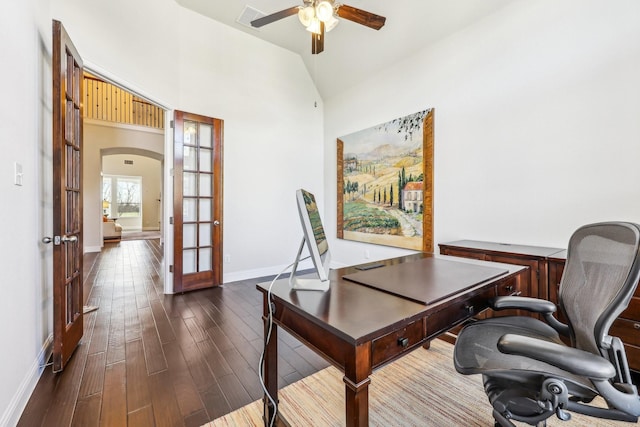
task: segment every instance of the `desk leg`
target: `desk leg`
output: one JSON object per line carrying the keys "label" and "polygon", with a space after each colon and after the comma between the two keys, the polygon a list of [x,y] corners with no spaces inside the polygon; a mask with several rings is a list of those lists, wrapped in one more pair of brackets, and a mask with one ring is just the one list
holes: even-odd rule
{"label": "desk leg", "polygon": [[369,377],[372,371],[371,362],[371,343],[366,344],[355,348],[355,352],[352,365],[348,363],[345,367],[345,375],[343,379],[345,386],[346,424],[347,427],[365,427],[369,425],[369,419],[368,388],[371,381]]}
{"label": "desk leg", "polygon": [[[278,377],[277,366],[278,362],[277,341],[277,325],[273,323],[270,338],[265,351],[263,376],[264,383],[269,394],[274,401],[278,404]],[[275,415],[276,409],[266,395],[263,397],[264,419],[265,427],[271,426],[272,417]],[[266,310],[263,317],[264,323],[264,336],[267,336],[269,323]]]}
{"label": "desk leg", "polygon": [[368,426],[368,388],[370,381],[370,377],[357,384],[354,383],[345,376],[343,379],[346,385],[345,389],[346,405],[346,425],[349,427],[363,427]]}

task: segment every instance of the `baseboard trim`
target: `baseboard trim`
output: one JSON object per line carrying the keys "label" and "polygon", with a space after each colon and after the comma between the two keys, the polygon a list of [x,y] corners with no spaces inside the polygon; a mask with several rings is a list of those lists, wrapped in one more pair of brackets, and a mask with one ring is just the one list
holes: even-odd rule
{"label": "baseboard trim", "polygon": [[[274,266],[258,269],[238,271],[239,272],[223,273],[223,283],[225,284],[250,279],[273,276],[282,272],[285,267],[284,265],[280,266]],[[312,271],[313,265],[309,259],[300,263],[298,267],[298,271],[303,271],[307,270]],[[332,269],[345,267],[347,265],[332,263],[331,266]],[[287,268],[282,277],[289,277],[290,269],[291,268]]]}
{"label": "baseboard trim", "polygon": [[[247,270],[236,272],[223,274],[223,282],[224,284],[260,277],[272,276],[280,272],[283,268],[272,267],[267,268],[251,270]],[[287,276],[288,278],[288,271]]]}
{"label": "baseboard trim", "polygon": [[0,426],[18,425],[17,424],[39,380],[41,375],[45,368],[51,354],[52,348],[53,335],[49,335],[32,365],[10,402],[7,408],[0,419]]}

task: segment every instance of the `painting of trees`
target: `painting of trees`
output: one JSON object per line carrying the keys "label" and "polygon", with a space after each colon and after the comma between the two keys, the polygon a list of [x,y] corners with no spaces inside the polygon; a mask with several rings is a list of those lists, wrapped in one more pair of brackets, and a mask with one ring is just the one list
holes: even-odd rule
{"label": "painting of trees", "polygon": [[353,240],[421,250],[432,248],[433,225],[432,221],[433,155],[433,109],[427,109],[338,138],[339,168],[338,174],[339,194],[343,195],[338,199],[338,237]]}

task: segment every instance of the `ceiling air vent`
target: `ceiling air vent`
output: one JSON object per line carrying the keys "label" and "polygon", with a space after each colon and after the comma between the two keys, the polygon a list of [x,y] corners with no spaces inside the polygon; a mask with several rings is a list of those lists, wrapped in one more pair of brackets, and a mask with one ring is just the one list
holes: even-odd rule
{"label": "ceiling air vent", "polygon": [[134,164],[133,160],[124,160],[124,164],[127,165],[132,165]]}
{"label": "ceiling air vent", "polygon": [[253,29],[258,31],[258,29],[252,26],[251,23],[254,20],[265,16],[267,15],[250,6],[246,5],[244,9],[240,15],[235,21],[240,24]]}

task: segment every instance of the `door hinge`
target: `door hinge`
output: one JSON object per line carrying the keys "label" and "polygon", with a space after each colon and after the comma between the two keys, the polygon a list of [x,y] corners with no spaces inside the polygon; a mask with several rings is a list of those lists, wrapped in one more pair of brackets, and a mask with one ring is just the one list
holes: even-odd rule
{"label": "door hinge", "polygon": [[173,265],[169,265],[169,272],[172,273],[173,273]]}
{"label": "door hinge", "polygon": [[173,225],[171,224],[175,223],[172,221],[174,221],[173,217],[169,217],[169,224]]}
{"label": "door hinge", "polygon": [[170,128],[174,129],[172,128],[174,128],[174,120],[171,120],[170,123]]}

